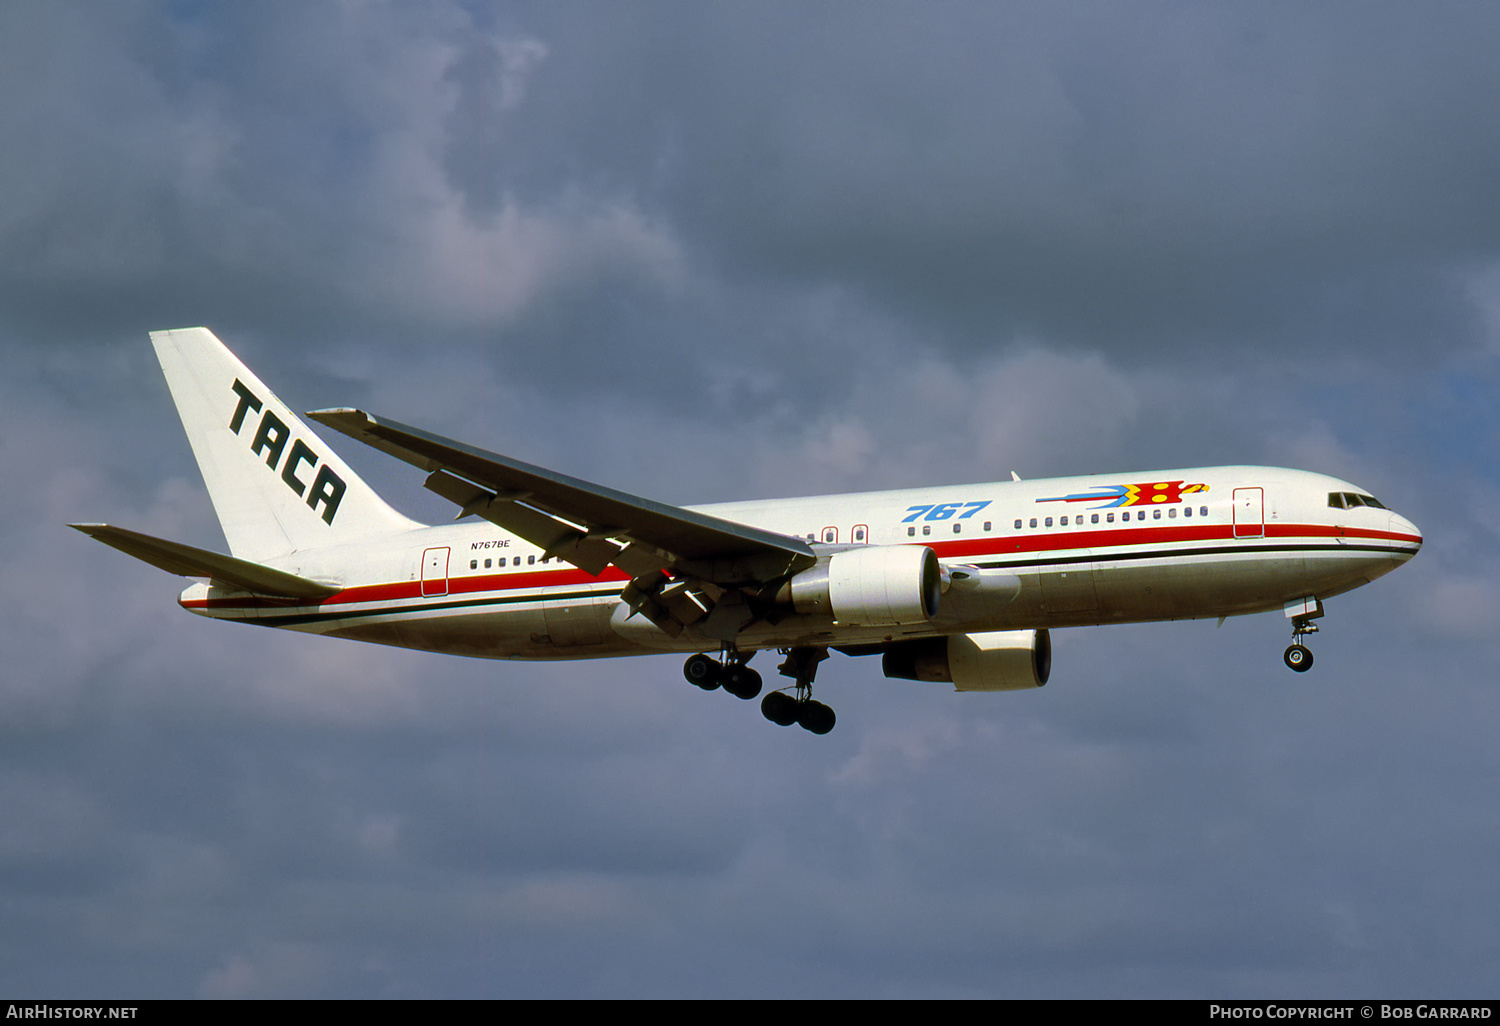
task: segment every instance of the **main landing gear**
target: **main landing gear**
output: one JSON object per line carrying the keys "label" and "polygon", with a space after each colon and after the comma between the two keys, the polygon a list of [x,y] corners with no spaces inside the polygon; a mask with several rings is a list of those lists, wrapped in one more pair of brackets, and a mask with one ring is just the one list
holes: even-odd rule
{"label": "main landing gear", "polygon": [[794,678],[795,697],[784,690],[778,690],[767,694],[761,705],[763,715],[772,722],[782,726],[794,723],[815,734],[822,735],[831,731],[837,719],[832,708],[811,698],[811,686],[816,673],[817,664],[829,656],[826,647],[803,647],[782,650],[788,658],[777,668],[782,675]]}
{"label": "main landing gear", "polygon": [[707,691],[721,687],[728,693],[743,700],[750,700],[759,695],[762,688],[762,679],[758,672],[748,667],[748,655],[742,657],[736,648],[726,649],[724,662],[701,653],[689,657],[684,666],[684,676],[691,683]]}
{"label": "main landing gear", "polygon": [[1309,618],[1295,618],[1292,625],[1293,643],[1284,652],[1284,662],[1293,671],[1304,672],[1311,668],[1314,658],[1310,650],[1300,642],[1305,634],[1318,633],[1319,627]]}
{"label": "main landing gear", "polygon": [[[761,702],[762,713],[771,722],[784,726],[795,723],[815,734],[827,734],[835,725],[836,717],[831,707],[811,699],[811,687],[818,663],[829,657],[825,647],[800,647],[781,651],[788,657],[778,668],[781,674],[795,679],[795,696],[783,690],[771,691]],[[706,691],[720,688],[744,701],[755,698],[762,690],[762,676],[746,664],[753,653],[742,655],[734,646],[727,646],[720,661],[702,652],[689,657],[684,664],[684,676],[690,682]]]}

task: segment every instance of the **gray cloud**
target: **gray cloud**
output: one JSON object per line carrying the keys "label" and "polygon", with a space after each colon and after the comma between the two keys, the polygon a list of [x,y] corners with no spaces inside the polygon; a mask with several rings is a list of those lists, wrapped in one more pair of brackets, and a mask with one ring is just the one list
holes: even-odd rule
{"label": "gray cloud", "polygon": [[[334,5],[7,4],[0,11],[0,346],[0,556],[5,564],[0,675],[0,953],[15,990],[69,996],[1219,996],[1483,994],[1494,973],[1493,705],[1497,366],[1493,16],[1481,7],[1106,5],[483,5],[436,2],[396,6]],[[1267,461],[1359,481],[1425,528],[1427,547],[1402,573],[1331,602],[1314,674],[1293,681],[1276,660],[1287,629],[1278,617],[1058,632],[1054,682],[1035,694],[969,696],[882,678],[869,660],[831,659],[818,682],[841,722],[826,739],[769,727],[752,707],[687,687],[669,657],[551,665],[472,662],[207,622],[174,608],[182,584],[61,526],[96,518],[214,548],[223,543],[143,333],[207,322],[297,408],[356,404],[613,486],[678,502],[1167,466]],[[414,516],[451,516],[405,465],[351,451],[361,472]]]}

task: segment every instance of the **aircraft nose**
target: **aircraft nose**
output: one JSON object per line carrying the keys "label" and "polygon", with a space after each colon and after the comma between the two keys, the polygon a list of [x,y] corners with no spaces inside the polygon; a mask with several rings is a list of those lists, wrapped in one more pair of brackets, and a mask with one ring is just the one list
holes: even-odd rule
{"label": "aircraft nose", "polygon": [[1410,545],[1410,550],[1405,558],[1409,558],[1420,550],[1423,542],[1423,536],[1419,529],[1409,520],[1399,514],[1391,513],[1388,530],[1393,534],[1399,536],[1398,540],[1406,542]]}

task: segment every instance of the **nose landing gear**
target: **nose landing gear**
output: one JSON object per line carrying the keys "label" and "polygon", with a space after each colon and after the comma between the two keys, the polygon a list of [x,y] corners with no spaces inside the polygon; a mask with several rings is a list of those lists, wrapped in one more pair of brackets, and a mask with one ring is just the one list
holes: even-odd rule
{"label": "nose landing gear", "polygon": [[1302,642],[1303,636],[1319,632],[1319,628],[1314,621],[1324,615],[1322,604],[1318,598],[1310,596],[1287,603],[1284,608],[1285,616],[1292,621],[1293,643],[1284,652],[1284,661],[1287,667],[1296,672],[1306,672],[1313,664],[1313,654]]}
{"label": "nose landing gear", "polygon": [[1314,659],[1312,652],[1301,643],[1304,635],[1318,632],[1319,628],[1310,618],[1294,618],[1292,627],[1293,643],[1284,652],[1284,663],[1293,671],[1304,672],[1312,667]]}

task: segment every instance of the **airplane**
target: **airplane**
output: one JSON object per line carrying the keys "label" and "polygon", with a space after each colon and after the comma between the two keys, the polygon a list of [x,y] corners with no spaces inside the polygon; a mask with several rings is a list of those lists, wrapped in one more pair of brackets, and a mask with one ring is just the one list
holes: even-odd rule
{"label": "airplane", "polygon": [[177,575],[206,579],[183,590],[178,603],[198,615],[415,649],[494,659],[553,660],[674,652],[688,655],[683,675],[699,688],[755,699],[764,683],[748,661],[760,650],[777,650],[788,685],[766,693],[760,706],[766,719],[824,735],[835,726],[834,710],[811,697],[818,664],[833,650],[851,656],[879,655],[885,677],[950,683],[963,692],[1041,688],[1050,678],[1054,628],[1238,615],[1282,610],[1293,631],[1283,662],[1300,673],[1314,662],[1303,638],[1318,631],[1324,601],[1382,576],[1414,556],[1424,541],[1416,526],[1352,483],[1298,469],[1228,466],[1003,482],[677,507],[597,485],[348,407],[309,412],[310,420],[420,468],[427,488],[456,505],[461,523],[423,526],[393,509],[205,327],[153,332],[151,339],[232,554],[217,553],[106,524],[69,525],[112,547]]}

